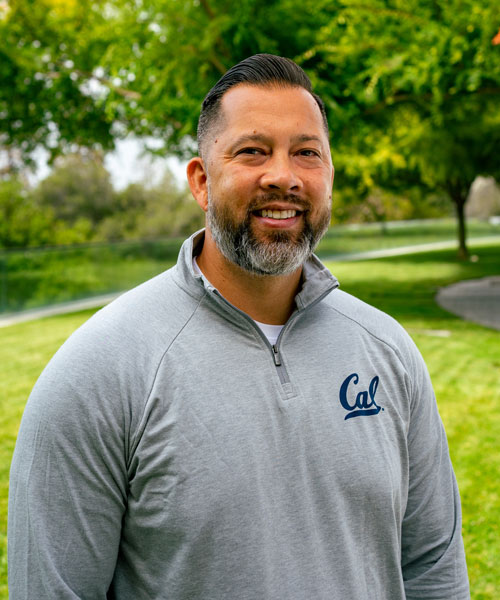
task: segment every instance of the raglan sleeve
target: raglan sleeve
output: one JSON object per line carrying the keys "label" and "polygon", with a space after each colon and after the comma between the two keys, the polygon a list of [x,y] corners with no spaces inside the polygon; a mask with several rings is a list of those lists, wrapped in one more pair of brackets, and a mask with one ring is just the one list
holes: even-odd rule
{"label": "raglan sleeve", "polygon": [[408,498],[402,526],[402,569],[407,600],[466,600],[470,598],[468,578],[461,529],[461,510],[459,493],[449,454],[446,436],[427,369],[421,356],[413,343],[409,341],[412,381],[410,415],[407,437],[409,460],[409,477]]}
{"label": "raglan sleeve", "polygon": [[120,405],[120,381],[115,379],[105,348],[93,348],[78,336],[67,342],[52,360],[36,384],[25,408],[11,466],[9,498],[8,537],[8,558],[10,600],[43,599],[104,599],[113,577],[119,547],[122,517],[125,512],[127,489],[126,448],[126,413]]}

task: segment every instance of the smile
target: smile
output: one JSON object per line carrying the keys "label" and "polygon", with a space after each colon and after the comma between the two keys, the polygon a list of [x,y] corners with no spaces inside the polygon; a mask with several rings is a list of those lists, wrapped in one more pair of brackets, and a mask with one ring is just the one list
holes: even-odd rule
{"label": "smile", "polygon": [[281,220],[282,219],[287,219],[295,217],[297,214],[297,210],[280,210],[264,209],[256,212],[259,216],[269,218]]}

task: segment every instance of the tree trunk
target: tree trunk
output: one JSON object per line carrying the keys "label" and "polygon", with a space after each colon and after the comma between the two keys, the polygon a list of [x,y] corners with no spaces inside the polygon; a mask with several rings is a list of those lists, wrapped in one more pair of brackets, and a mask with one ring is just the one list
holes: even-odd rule
{"label": "tree trunk", "polygon": [[455,210],[457,218],[458,253],[457,251],[458,259],[464,261],[469,259],[469,252],[467,246],[467,241],[465,211],[465,205],[467,198],[467,190],[460,185],[448,183],[448,191],[455,206]]}
{"label": "tree trunk", "polygon": [[458,225],[458,258],[461,260],[468,260],[469,256],[469,252],[467,247],[466,238],[465,204],[466,198],[462,196],[462,198],[454,200],[455,202]]}

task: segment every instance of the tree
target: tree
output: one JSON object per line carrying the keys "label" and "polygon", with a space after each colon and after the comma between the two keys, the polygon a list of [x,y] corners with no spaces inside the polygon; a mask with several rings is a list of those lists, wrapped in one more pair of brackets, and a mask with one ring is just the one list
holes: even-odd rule
{"label": "tree", "polygon": [[115,137],[131,132],[164,140],[165,146],[159,152],[191,156],[197,118],[203,95],[228,67],[252,53],[269,52],[288,56],[302,65],[327,103],[337,174],[337,189],[348,186],[364,198],[376,187],[394,191],[416,188],[447,193],[457,210],[461,255],[466,255],[463,207],[471,183],[476,174],[499,176],[497,155],[499,146],[500,46],[492,43],[499,26],[497,0],[365,0],[302,0],[299,10],[295,0],[185,0],[82,0],[15,0],[0,23],[0,35],[6,40],[1,78],[16,87],[15,110],[9,108],[8,92],[0,92],[0,144],[27,157],[34,144],[45,144],[55,156],[73,143],[102,148],[111,146]]}
{"label": "tree", "polygon": [[500,144],[500,49],[492,44],[492,38],[498,27],[498,10],[495,2],[409,0],[404,3],[375,1],[358,4],[345,4],[345,10],[318,33],[318,43],[312,51],[318,62],[330,108],[330,119],[340,183],[356,187],[362,199],[375,185],[398,192],[416,185],[424,190],[445,192],[454,204],[458,221],[459,257],[467,257],[464,206],[472,182],[479,173],[500,178],[498,151]]}
{"label": "tree", "polygon": [[169,152],[190,156],[193,151],[192,140],[202,99],[207,90],[232,64],[255,52],[272,52],[298,57],[314,45],[320,10],[314,0],[304,0],[299,12],[292,0],[244,0],[235,4],[225,0],[176,1],[156,0],[36,0],[10,0],[0,19],[0,34],[3,38],[0,105],[0,144],[20,150],[25,160],[36,144],[44,145],[54,156],[71,148],[72,144],[95,147],[109,147],[114,139],[129,132],[164,140]]}
{"label": "tree", "polygon": [[51,174],[39,184],[34,194],[39,205],[54,211],[56,218],[66,222],[70,226],[74,226],[76,222],[84,220],[88,223],[89,235],[99,222],[114,211],[114,191],[110,181],[110,176],[100,161],[93,156],[70,155],[59,160]]}
{"label": "tree", "polygon": [[3,172],[8,174],[32,162],[32,152],[39,145],[49,150],[51,161],[61,153],[76,152],[80,148],[111,149],[119,124],[119,114],[110,114],[103,100],[110,89],[128,95],[126,91],[106,80],[99,84],[98,69],[113,38],[113,20],[106,15],[106,3],[101,0],[4,0],[0,5],[0,143],[4,165]]}
{"label": "tree", "polygon": [[17,248],[64,244],[76,244],[88,240],[91,234],[91,227],[89,222],[83,219],[79,219],[71,226],[55,217],[54,210],[49,206],[42,207],[35,198],[32,190],[23,182],[16,178],[0,181],[0,248]]}
{"label": "tree", "polygon": [[53,214],[49,212],[44,212],[36,205],[19,180],[12,179],[0,182],[0,248],[23,247],[23,246],[43,244],[48,242],[49,232],[53,224]]}
{"label": "tree", "polygon": [[203,227],[204,215],[193,198],[187,185],[179,183],[167,168],[159,182],[152,185],[148,182],[136,183],[131,184],[121,192],[115,193],[113,213],[101,222],[96,232],[96,238],[112,241],[131,239],[151,239],[168,236],[179,236],[188,234]]}

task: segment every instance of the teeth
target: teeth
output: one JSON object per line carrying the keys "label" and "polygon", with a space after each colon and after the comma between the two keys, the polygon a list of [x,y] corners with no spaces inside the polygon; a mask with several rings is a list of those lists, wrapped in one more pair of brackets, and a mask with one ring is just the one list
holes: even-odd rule
{"label": "teeth", "polygon": [[287,219],[296,216],[296,210],[269,210],[265,209],[260,211],[261,216],[276,219]]}

